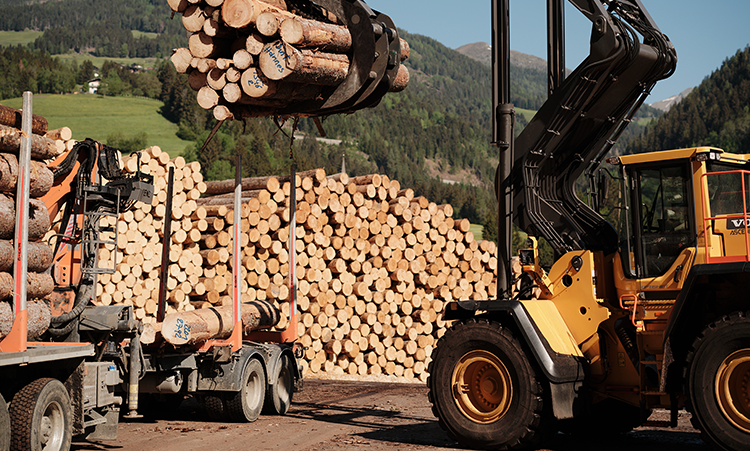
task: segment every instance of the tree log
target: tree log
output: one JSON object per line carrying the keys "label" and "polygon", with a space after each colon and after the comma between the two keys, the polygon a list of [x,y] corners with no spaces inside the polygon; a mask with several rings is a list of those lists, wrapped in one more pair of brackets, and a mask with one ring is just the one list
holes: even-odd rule
{"label": "tree log", "polygon": [[[245,191],[262,189],[266,189],[270,192],[274,192],[280,188],[280,186],[278,178],[274,176],[267,176],[265,177],[254,177],[241,179],[242,190]],[[235,179],[228,179],[230,180],[216,181],[207,181],[205,194],[208,195],[225,194],[233,192],[235,188]]]}
{"label": "tree log", "polygon": [[222,90],[222,95],[225,100],[230,103],[234,103],[238,102],[241,98],[242,94],[242,90],[237,83],[227,83]]}
{"label": "tree log", "polygon": [[208,72],[206,81],[209,87],[215,91],[223,89],[226,84],[226,79],[224,70],[218,68],[214,68]]}
{"label": "tree log", "polygon": [[[195,344],[211,339],[219,339],[226,338],[231,335],[234,326],[232,316],[232,305],[203,309],[199,309],[188,312],[176,313],[166,316],[162,325],[162,335],[167,342],[176,346]],[[280,318],[280,312],[270,303],[262,301],[254,301],[249,303],[242,303],[241,317],[243,326],[243,336],[255,330],[276,326]]]}
{"label": "tree log", "polygon": [[204,86],[198,91],[197,98],[197,102],[202,108],[207,109],[211,109],[217,105],[219,101],[219,96],[217,92],[208,86]]}
{"label": "tree log", "polygon": [[266,44],[260,56],[259,66],[264,75],[273,80],[285,79],[290,82],[307,83],[330,86],[337,86],[346,78],[349,68],[349,59],[344,55],[329,53],[318,53],[307,50],[299,50],[279,40],[273,43]]}
{"label": "tree log", "polygon": [[256,28],[260,34],[269,37],[273,37],[277,35],[279,31],[280,24],[280,20],[278,16],[272,12],[268,11],[264,11],[257,17],[255,22]]}
{"label": "tree log", "polygon": [[[42,197],[51,189],[53,182],[53,174],[46,164],[35,160],[31,160],[30,171],[30,197]],[[0,153],[0,192],[11,193],[15,195],[17,190],[18,172],[18,164],[17,155],[5,153]]]}
{"label": "tree log", "polygon": [[[29,242],[27,265],[28,272],[44,272],[49,268],[52,262],[53,254],[52,248],[47,244],[43,242]],[[0,240],[0,271],[8,272],[12,270],[15,260],[14,245],[12,241],[6,240]]]}
{"label": "tree log", "polygon": [[[0,124],[18,129],[21,129],[21,125],[22,111],[20,110],[0,105]],[[44,135],[48,129],[48,124],[46,119],[42,116],[34,114],[32,116],[32,133],[36,135]]]}
{"label": "tree log", "polygon": [[235,68],[242,71],[250,67],[254,62],[253,57],[245,48],[238,50],[233,54],[232,61]]}
{"label": "tree log", "polygon": [[182,13],[189,5],[188,1],[186,0],[167,0],[168,5],[169,5],[172,10],[172,11]]}
{"label": "tree log", "polygon": [[410,74],[408,68],[402,64],[399,68],[397,75],[392,84],[388,92],[400,92],[407,88],[410,78]]}
{"label": "tree log", "polygon": [[50,139],[57,140],[61,140],[66,141],[72,139],[72,132],[70,128],[66,127],[56,129],[47,131],[44,136]]}
{"label": "tree log", "polygon": [[223,105],[217,105],[213,110],[213,114],[214,118],[218,121],[233,120],[235,117],[231,110],[227,106]]}
{"label": "tree log", "polygon": [[226,41],[216,37],[209,36],[205,32],[201,31],[191,35],[188,40],[190,53],[195,57],[200,58],[211,58],[215,56],[222,56],[223,50],[228,50],[228,46]]}
{"label": "tree log", "polygon": [[245,49],[251,54],[255,56],[260,55],[264,47],[265,43],[262,36],[256,33],[252,33],[246,38],[245,45]]}
{"label": "tree log", "polygon": [[195,33],[201,31],[203,28],[206,17],[202,9],[197,5],[192,5],[187,7],[183,13],[182,22],[184,27],[188,32]]}
{"label": "tree log", "polygon": [[[28,298],[43,298],[49,295],[54,290],[54,282],[51,275],[46,273],[41,273],[27,272],[27,294]],[[11,297],[14,291],[15,285],[13,276],[7,272],[0,272],[0,299],[6,299]]]}
{"label": "tree log", "polygon": [[[28,225],[29,241],[38,241],[49,231],[51,223],[48,210],[42,201],[38,199],[31,199],[29,207],[29,220]],[[15,227],[15,200],[0,193],[0,239],[13,239]]]}
{"label": "tree log", "polygon": [[[32,134],[31,139],[31,158],[35,160],[49,160],[58,155],[55,141],[40,135]],[[17,155],[20,149],[21,131],[12,127],[0,125],[0,151],[12,153]]]}
{"label": "tree log", "polygon": [[200,70],[190,70],[188,77],[188,83],[191,88],[195,91],[200,91],[200,89],[207,85],[207,74],[199,71]]}
{"label": "tree log", "polygon": [[315,47],[321,50],[333,53],[347,53],[351,48],[352,42],[351,35],[347,27],[305,19],[301,18],[287,18],[281,23],[280,32],[282,40],[290,44],[305,48],[310,47]]}
{"label": "tree log", "polygon": [[[34,339],[42,335],[49,328],[51,317],[51,312],[49,306],[43,300],[34,300],[27,303],[27,339]],[[7,336],[10,332],[13,325],[13,314],[11,305],[7,302],[0,302],[0,338]]]}
{"label": "tree log", "polygon": [[242,73],[240,84],[243,91],[250,97],[258,98],[273,95],[276,91],[276,82],[268,79],[255,67],[250,67]]}
{"label": "tree log", "polygon": [[170,60],[178,73],[186,73],[191,63],[193,56],[188,48],[178,48],[177,47],[170,58]]}

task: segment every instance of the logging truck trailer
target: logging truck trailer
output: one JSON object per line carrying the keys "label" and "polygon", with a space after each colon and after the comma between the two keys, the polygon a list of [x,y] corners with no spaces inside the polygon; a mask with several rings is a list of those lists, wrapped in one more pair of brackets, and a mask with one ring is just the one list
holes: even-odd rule
{"label": "logging truck trailer", "polygon": [[[151,202],[153,195],[153,177],[139,172],[129,177],[120,170],[117,151],[92,140],[78,142],[71,152],[57,160],[53,187],[43,199],[52,219],[62,210],[61,232],[57,237],[51,271],[55,281],[55,289],[48,299],[46,323],[44,309],[28,314],[25,296],[14,299],[12,330],[0,342],[0,450],[68,450],[73,436],[96,440],[115,440],[121,408],[126,418],[139,418],[139,398],[178,404],[188,393],[202,398],[212,418],[227,418],[236,421],[254,421],[264,407],[270,412],[284,415],[290,406],[293,392],[302,388],[301,376],[294,346],[296,326],[280,332],[259,332],[244,334],[240,314],[234,315],[234,331],[228,339],[204,341],[200,346],[171,347],[159,342],[141,346],[142,322],[135,318],[133,307],[128,305],[93,306],[98,274],[113,269],[100,266],[98,250],[103,244],[115,245],[120,214],[139,202]],[[32,341],[28,339],[28,329],[44,327],[44,334]],[[105,215],[115,218],[115,227],[103,227],[100,222]],[[237,300],[232,311],[240,312]]]}
{"label": "logging truck trailer", "polygon": [[[588,434],[627,431],[642,424],[655,407],[671,411],[670,427],[676,426],[678,411],[687,407],[704,440],[723,450],[750,450],[750,301],[747,281],[750,268],[750,176],[749,155],[731,154],[709,146],[607,158],[608,169],[601,167],[606,155],[657,81],[673,74],[677,56],[668,38],[662,34],[640,1],[570,0],[593,23],[589,56],[566,78],[564,67],[563,0],[548,0],[549,98],[516,139],[513,132],[514,110],[509,98],[509,0],[494,0],[493,4],[495,141],[501,152],[496,181],[499,210],[498,300],[453,301],[446,305],[445,319],[455,321],[437,343],[429,368],[429,397],[439,422],[451,437],[468,446],[487,449],[531,448],[557,429]],[[526,248],[518,251],[522,269],[517,277],[511,270],[511,230],[514,223],[530,235]],[[548,272],[540,266],[536,237],[544,238],[553,248],[555,260]],[[583,174],[590,184],[590,205],[578,199],[575,183]]]}

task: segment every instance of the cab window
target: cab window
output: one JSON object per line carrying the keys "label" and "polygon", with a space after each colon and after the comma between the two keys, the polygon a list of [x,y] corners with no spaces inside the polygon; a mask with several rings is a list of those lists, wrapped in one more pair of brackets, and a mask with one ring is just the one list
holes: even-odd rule
{"label": "cab window", "polygon": [[640,226],[635,228],[636,239],[634,245],[640,248],[635,251],[639,277],[655,277],[666,273],[683,249],[694,244],[695,236],[693,230],[691,210],[691,178],[688,164],[684,163],[676,165],[651,167],[634,170],[633,179],[636,186],[633,193],[636,198],[633,203],[636,217],[634,223]]}

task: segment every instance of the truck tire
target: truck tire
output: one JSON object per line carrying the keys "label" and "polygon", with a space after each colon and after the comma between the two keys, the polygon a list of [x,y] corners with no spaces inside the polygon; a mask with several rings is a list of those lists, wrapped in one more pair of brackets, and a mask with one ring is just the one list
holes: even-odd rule
{"label": "truck tire", "polygon": [[280,356],[279,362],[276,368],[276,373],[272,380],[274,380],[274,384],[269,386],[266,394],[265,409],[268,413],[279,415],[285,415],[288,411],[291,405],[294,389],[294,380],[292,360],[287,353]]}
{"label": "truck tire", "polygon": [[694,342],[692,348],[687,357],[686,379],[689,404],[695,426],[701,430],[706,440],[725,450],[750,450],[750,314],[741,312],[736,312],[718,320],[706,327]]}
{"label": "truck tire", "polygon": [[456,322],[437,343],[429,368],[428,389],[433,412],[438,418],[440,426],[454,439],[463,445],[482,449],[511,448],[536,444],[543,440],[549,431],[552,416],[545,407],[542,384],[523,347],[510,331],[498,323],[483,319],[472,319]]}
{"label": "truck tire", "polygon": [[227,413],[225,407],[224,402],[221,397],[212,395],[206,395],[204,398],[204,405],[206,409],[207,414],[210,420],[219,422],[220,421],[225,421],[227,418]]}
{"label": "truck tire", "polygon": [[7,404],[2,395],[0,395],[0,451],[9,451],[11,436],[11,424],[10,417]]}
{"label": "truck tire", "polygon": [[229,393],[225,401],[225,405],[228,415],[233,421],[242,422],[254,422],[259,416],[265,400],[266,382],[265,370],[259,360],[255,359],[250,359],[245,365],[242,376],[242,384],[240,390],[235,393]]}
{"label": "truck tire", "polygon": [[13,449],[19,451],[66,451],[70,449],[72,434],[72,416],[71,401],[67,390],[60,381],[50,378],[42,378],[34,381],[25,386],[14,395],[9,410],[11,422],[11,441]]}

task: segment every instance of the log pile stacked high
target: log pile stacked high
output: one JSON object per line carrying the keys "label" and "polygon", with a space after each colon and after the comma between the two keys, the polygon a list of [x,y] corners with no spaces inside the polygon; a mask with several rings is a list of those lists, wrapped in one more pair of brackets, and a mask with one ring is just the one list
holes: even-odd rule
{"label": "log pile stacked high", "polygon": [[[44,333],[50,325],[50,308],[42,299],[49,295],[54,287],[51,275],[45,272],[52,263],[52,248],[41,240],[50,229],[50,219],[44,203],[39,199],[50,190],[53,182],[53,174],[44,162],[58,155],[58,147],[53,139],[46,137],[47,123],[43,117],[34,115],[32,121],[30,181],[30,202],[28,222],[29,234],[27,289],[28,338],[32,339]],[[21,115],[20,111],[0,105],[0,339],[9,333],[13,322],[13,314],[10,302],[14,291],[15,283],[13,272],[15,257],[13,240],[16,222],[16,196],[19,171],[18,158],[21,138],[24,133],[19,129]]]}
{"label": "log pile stacked high", "polygon": [[[385,176],[375,174],[350,178],[345,174],[328,175],[321,168],[297,174],[297,219],[298,339],[306,348],[303,368],[308,375],[325,373],[363,375],[385,374],[424,380],[432,348],[447,327],[442,317],[444,302],[454,299],[485,299],[495,296],[496,246],[492,243],[475,241],[467,220],[453,220],[451,205],[436,205]],[[162,178],[170,164],[182,169],[175,187],[168,284],[167,313],[231,305],[231,263],[234,180],[202,182],[197,162],[186,165],[179,158],[169,161],[157,148],[150,148],[142,159],[156,176],[157,189],[154,203],[123,215],[120,226],[118,271],[108,280],[101,278],[99,298],[101,303],[133,303],[138,319],[154,324],[158,295],[158,276],[164,215]],[[243,178],[241,223],[242,239],[242,302],[270,301],[282,312],[276,329],[289,328],[289,214],[290,176]],[[135,160],[125,159],[125,168],[133,172]],[[102,261],[111,256],[102,250]]]}
{"label": "log pile stacked high", "polygon": [[[467,220],[454,220],[451,205],[437,205],[384,175],[374,174],[350,178],[345,174],[328,175],[321,169],[298,173],[295,181],[297,204],[295,235],[299,342],[305,347],[303,366],[306,374],[394,375],[424,381],[433,345],[446,329],[442,316],[445,302],[456,299],[486,299],[496,296],[496,248],[493,243],[475,240]],[[141,152],[140,169],[154,175],[155,195],[151,205],[139,204],[118,219],[116,244],[100,248],[100,266],[115,268],[114,274],[100,274],[95,303],[102,305],[133,304],[136,317],[150,325],[156,322],[165,219],[171,217],[167,278],[167,314],[231,304],[234,180],[203,182],[199,163],[187,163],[180,157],[172,159],[156,146]],[[281,311],[276,329],[290,328],[289,253],[289,202],[292,184],[288,175],[242,179],[241,230],[242,244],[241,290],[243,302],[269,301]],[[51,280],[44,282],[52,251],[45,243],[54,232],[48,222],[32,226],[32,246],[29,282],[30,297],[44,298],[51,289]],[[0,157],[0,228],[13,228],[13,149]],[[37,135],[35,147],[37,180],[50,185],[52,176],[44,162],[57,153],[55,142]],[[0,259],[12,256],[12,244],[0,229]],[[172,210],[167,212],[167,177],[170,166],[174,168]],[[0,297],[7,298],[2,289],[14,281],[0,260]],[[124,171],[132,173],[139,169],[137,156],[123,158]],[[0,302],[0,334],[10,315],[8,302]],[[17,132],[11,124],[0,139],[0,152],[5,152],[4,139],[14,140]],[[31,221],[49,219],[43,205],[33,208]],[[50,324],[44,302],[38,302],[40,322]],[[38,197],[50,188],[31,183]]]}
{"label": "log pile stacked high", "polygon": [[[188,74],[190,87],[197,92],[197,100],[200,106],[213,112],[217,120],[275,115],[276,111],[287,107],[294,103],[324,98],[346,79],[349,71],[352,45],[351,35],[347,27],[336,23],[337,19],[330,13],[308,2],[304,12],[282,0],[167,0],[173,11],[182,15],[182,22],[189,35],[189,47],[174,50],[171,60],[178,72]],[[409,79],[409,72],[402,64],[391,88],[393,92],[405,89]],[[401,39],[401,61],[409,57],[408,44]]]}

